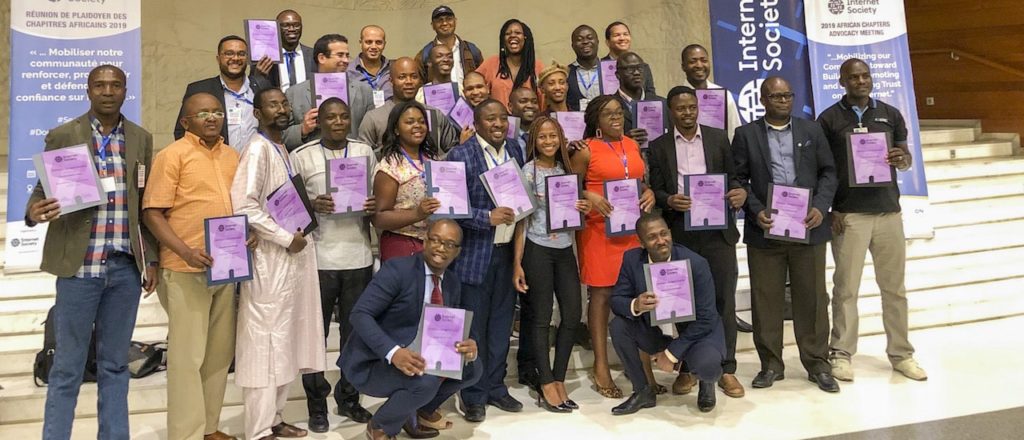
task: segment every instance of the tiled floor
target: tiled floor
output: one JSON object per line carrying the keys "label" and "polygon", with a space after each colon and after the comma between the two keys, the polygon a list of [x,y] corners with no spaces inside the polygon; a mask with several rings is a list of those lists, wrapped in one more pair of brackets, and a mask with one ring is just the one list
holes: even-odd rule
{"label": "tiled floor", "polygon": [[[728,438],[786,439],[815,437],[919,422],[1024,406],[1024,374],[1020,367],[1024,361],[1022,334],[1024,316],[977,323],[915,331],[912,336],[921,365],[928,370],[931,379],[919,384],[892,372],[884,354],[884,335],[861,338],[860,353],[855,359],[856,382],[841,384],[842,392],[834,396],[817,390],[800,369],[795,347],[787,347],[787,379],[766,390],[750,390],[749,383],[758,368],[756,356],[751,350],[740,354],[739,376],[747,388],[747,397],[733,400],[720,394],[718,408],[709,414],[702,414],[695,408],[695,396],[662,396],[657,407],[631,416],[613,417],[608,412],[618,402],[604,399],[592,390],[585,374],[570,374],[570,394],[583,408],[570,415],[546,413],[532,404],[531,395],[516,384],[512,395],[524,401],[526,408],[521,414],[507,414],[490,407],[487,422],[471,426],[454,413],[454,400],[446,406],[456,424],[453,430],[444,432],[440,438],[525,439],[571,438],[592,440],[663,437],[667,434],[684,435],[691,439]],[[165,412],[132,416],[133,439],[164,439]],[[326,434],[310,434],[310,439],[361,439],[364,427],[332,416],[332,431]],[[0,438],[39,438],[40,423],[0,427]],[[223,429],[233,433],[241,432],[242,410],[235,406],[224,411]],[[74,439],[96,439],[96,419],[85,419],[76,424]],[[285,419],[295,422],[305,421],[305,402],[291,401]],[[629,392],[628,383],[620,372],[615,372],[619,385]],[[659,374],[662,383],[670,384],[672,377]],[[379,404],[378,399],[369,402],[371,411]]]}

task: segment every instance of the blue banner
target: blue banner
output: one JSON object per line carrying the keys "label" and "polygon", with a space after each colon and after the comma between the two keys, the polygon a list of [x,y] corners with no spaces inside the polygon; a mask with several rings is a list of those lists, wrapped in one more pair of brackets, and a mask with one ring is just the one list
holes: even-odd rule
{"label": "blue banner", "polygon": [[794,114],[809,119],[814,117],[809,65],[807,59],[807,43],[803,13],[803,1],[797,0],[709,0],[711,28],[714,81],[732,92],[736,97],[740,118],[745,124],[764,116],[764,109],[760,102],[760,86],[764,79],[770,76],[780,76],[789,81],[795,95]]}
{"label": "blue banner", "polygon": [[84,114],[89,107],[86,90],[88,72],[97,65],[112,64],[124,70],[127,76],[127,97],[122,111],[129,120],[140,121],[141,59],[141,0],[105,0],[100,2],[15,0],[11,4],[10,135],[5,271],[36,270],[40,262],[45,227],[27,228],[24,224],[25,207],[37,178],[31,157],[43,150],[45,137],[49,130]]}
{"label": "blue banner", "polygon": [[840,65],[849,58],[861,58],[870,66],[874,87],[872,96],[897,108],[902,113],[908,128],[908,147],[915,161],[910,171],[897,173],[900,189],[907,235],[913,237],[931,237],[932,229],[926,216],[928,191],[921,150],[919,124],[909,52],[904,5],[902,1],[862,0],[815,0],[807,3],[806,22],[815,102],[820,104],[816,107],[817,115],[841,99],[846,90],[839,84]]}

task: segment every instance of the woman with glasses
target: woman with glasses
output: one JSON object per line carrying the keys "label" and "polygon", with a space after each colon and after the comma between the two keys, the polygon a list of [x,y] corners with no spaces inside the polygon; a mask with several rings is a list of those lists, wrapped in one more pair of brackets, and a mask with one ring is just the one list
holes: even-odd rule
{"label": "woman with glasses", "polygon": [[437,147],[428,135],[425,107],[413,100],[397,103],[389,115],[387,127],[384,134],[380,161],[374,170],[373,191],[377,200],[377,211],[372,220],[375,227],[381,231],[380,242],[380,258],[382,262],[395,257],[406,256],[422,251],[427,229],[427,218],[441,206],[438,200],[427,196],[424,175],[424,162],[439,157]]}
{"label": "woman with glasses", "polygon": [[[618,100],[611,95],[602,95],[590,102],[585,113],[586,126],[584,136],[588,148],[579,150],[572,158],[572,168],[580,172],[585,183],[584,195],[594,208],[586,217],[584,229],[578,233],[581,281],[588,286],[589,299],[587,312],[595,359],[591,376],[598,392],[608,398],[622,398],[622,393],[612,379],[608,363],[607,346],[611,291],[616,282],[624,251],[641,245],[634,233],[613,237],[606,235],[606,218],[612,213],[612,206],[604,195],[604,183],[611,180],[628,179],[642,179],[646,170],[638,144],[623,133],[624,110]],[[639,204],[642,211],[648,212],[654,206],[654,193],[641,182]]]}

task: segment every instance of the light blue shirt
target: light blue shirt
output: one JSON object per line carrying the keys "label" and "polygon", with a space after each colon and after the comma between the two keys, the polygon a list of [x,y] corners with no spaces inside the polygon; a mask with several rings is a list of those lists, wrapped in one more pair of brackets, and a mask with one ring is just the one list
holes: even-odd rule
{"label": "light blue shirt", "polygon": [[767,123],[767,135],[771,159],[771,170],[773,183],[791,185],[795,182],[796,176],[795,160],[792,127],[792,123],[790,122],[780,128]]}
{"label": "light blue shirt", "polygon": [[239,94],[227,87],[222,78],[220,78],[224,94],[226,121],[228,128],[228,144],[239,152],[246,147],[251,137],[257,133],[258,123],[254,114],[253,103],[255,95],[246,77]]}

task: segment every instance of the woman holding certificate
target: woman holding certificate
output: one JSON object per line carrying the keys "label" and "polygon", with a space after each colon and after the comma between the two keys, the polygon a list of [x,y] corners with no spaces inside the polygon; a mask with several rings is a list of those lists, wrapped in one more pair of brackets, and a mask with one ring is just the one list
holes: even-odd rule
{"label": "woman holding certificate", "polygon": [[593,204],[594,210],[587,215],[584,229],[578,234],[581,281],[589,287],[588,321],[595,355],[593,377],[598,392],[607,398],[622,398],[622,391],[614,384],[609,370],[607,353],[609,302],[612,289],[616,282],[623,255],[626,250],[640,246],[633,230],[641,211],[649,212],[654,204],[654,194],[642,181],[646,169],[637,143],[623,134],[624,111],[620,103],[613,96],[603,95],[590,102],[586,109],[584,135],[588,148],[580,150],[572,157],[572,168],[582,174],[585,185],[584,197]]}
{"label": "woman holding certificate", "polygon": [[[534,213],[517,224],[515,232],[514,274],[513,279],[516,289],[530,298],[528,302],[534,317],[532,327],[523,329],[524,336],[530,338],[539,375],[538,405],[550,412],[566,413],[578,407],[568,396],[564,384],[567,367],[573,344],[573,337],[580,322],[581,307],[578,268],[572,247],[573,237],[572,230],[582,227],[582,215],[590,211],[590,201],[580,199],[579,179],[575,174],[567,173],[569,163],[566,139],[558,121],[541,115],[530,127],[526,149],[530,161],[523,168],[529,190],[536,196],[538,207]],[[560,322],[555,342],[555,355],[553,367],[549,357],[548,330],[555,296],[559,302]]]}
{"label": "woman holding certificate", "polygon": [[384,135],[380,161],[374,170],[373,191],[377,199],[377,211],[372,220],[375,227],[382,232],[380,238],[380,262],[396,257],[412,255],[422,251],[427,228],[426,219],[440,207],[440,202],[434,198],[427,197],[424,175],[424,162],[438,158],[438,148],[427,135],[428,131],[425,107],[413,100],[397,103],[389,115],[387,127]]}

